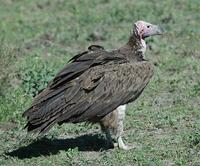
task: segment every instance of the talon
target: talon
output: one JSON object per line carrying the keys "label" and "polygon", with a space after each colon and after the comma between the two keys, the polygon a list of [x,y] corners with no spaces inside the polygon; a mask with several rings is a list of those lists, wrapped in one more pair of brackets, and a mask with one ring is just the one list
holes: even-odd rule
{"label": "talon", "polygon": [[133,147],[132,145],[130,146],[126,145],[121,149],[126,150],[130,150],[136,148],[133,144]]}
{"label": "talon", "polygon": [[119,146],[118,143],[114,143],[114,147],[118,147]]}
{"label": "talon", "polygon": [[121,137],[119,137],[118,140],[118,147],[121,149],[125,150],[129,150],[135,148],[137,147],[133,145],[129,146],[125,145]]}

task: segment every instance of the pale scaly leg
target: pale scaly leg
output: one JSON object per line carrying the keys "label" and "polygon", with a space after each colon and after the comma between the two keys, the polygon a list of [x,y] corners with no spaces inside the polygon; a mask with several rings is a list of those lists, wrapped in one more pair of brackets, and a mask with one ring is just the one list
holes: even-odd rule
{"label": "pale scaly leg", "polygon": [[121,149],[125,150],[129,150],[134,148],[136,147],[132,145],[130,146],[124,144],[126,143],[124,143],[122,138],[123,130],[123,122],[125,118],[125,115],[126,105],[121,105],[123,106],[120,106],[117,108],[118,114],[117,113],[118,117],[117,116],[118,121],[117,119],[118,123],[117,126],[116,131],[117,143],[114,144],[114,146],[118,146]]}
{"label": "pale scaly leg", "polygon": [[[120,106],[112,112],[104,117],[101,121],[100,123],[101,127],[101,130],[106,134],[107,144],[110,147],[118,147],[122,149],[127,150],[134,148],[134,146],[128,146],[124,143],[122,138],[123,130],[123,121],[125,117],[125,115],[126,105],[122,105]],[[114,139],[115,143],[113,143],[113,139]],[[113,138],[112,137],[113,135]]]}

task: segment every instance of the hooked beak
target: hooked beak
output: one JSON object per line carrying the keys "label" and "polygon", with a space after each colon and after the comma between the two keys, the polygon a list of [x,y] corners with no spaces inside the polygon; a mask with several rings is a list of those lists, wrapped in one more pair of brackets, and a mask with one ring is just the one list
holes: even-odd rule
{"label": "hooked beak", "polygon": [[160,26],[154,25],[150,24],[152,25],[147,26],[147,27],[142,36],[144,38],[151,36],[158,35],[162,35],[164,32],[162,28]]}

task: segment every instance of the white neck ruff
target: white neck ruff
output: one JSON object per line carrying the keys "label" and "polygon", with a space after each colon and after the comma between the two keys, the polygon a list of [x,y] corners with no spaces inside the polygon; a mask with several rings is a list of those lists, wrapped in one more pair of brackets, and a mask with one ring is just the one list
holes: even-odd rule
{"label": "white neck ruff", "polygon": [[141,39],[141,48],[139,49],[139,53],[140,51],[143,55],[144,57],[146,50],[146,44],[145,40]]}

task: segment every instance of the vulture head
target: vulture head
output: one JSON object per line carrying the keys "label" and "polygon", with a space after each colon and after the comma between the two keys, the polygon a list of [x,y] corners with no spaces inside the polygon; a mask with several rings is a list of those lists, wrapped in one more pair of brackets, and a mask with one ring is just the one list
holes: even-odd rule
{"label": "vulture head", "polygon": [[143,40],[148,37],[150,36],[159,35],[163,34],[163,31],[159,26],[155,25],[152,24],[144,21],[136,21],[138,22],[134,23],[134,29],[133,27],[134,34],[138,37],[140,38],[138,39],[143,39]]}

